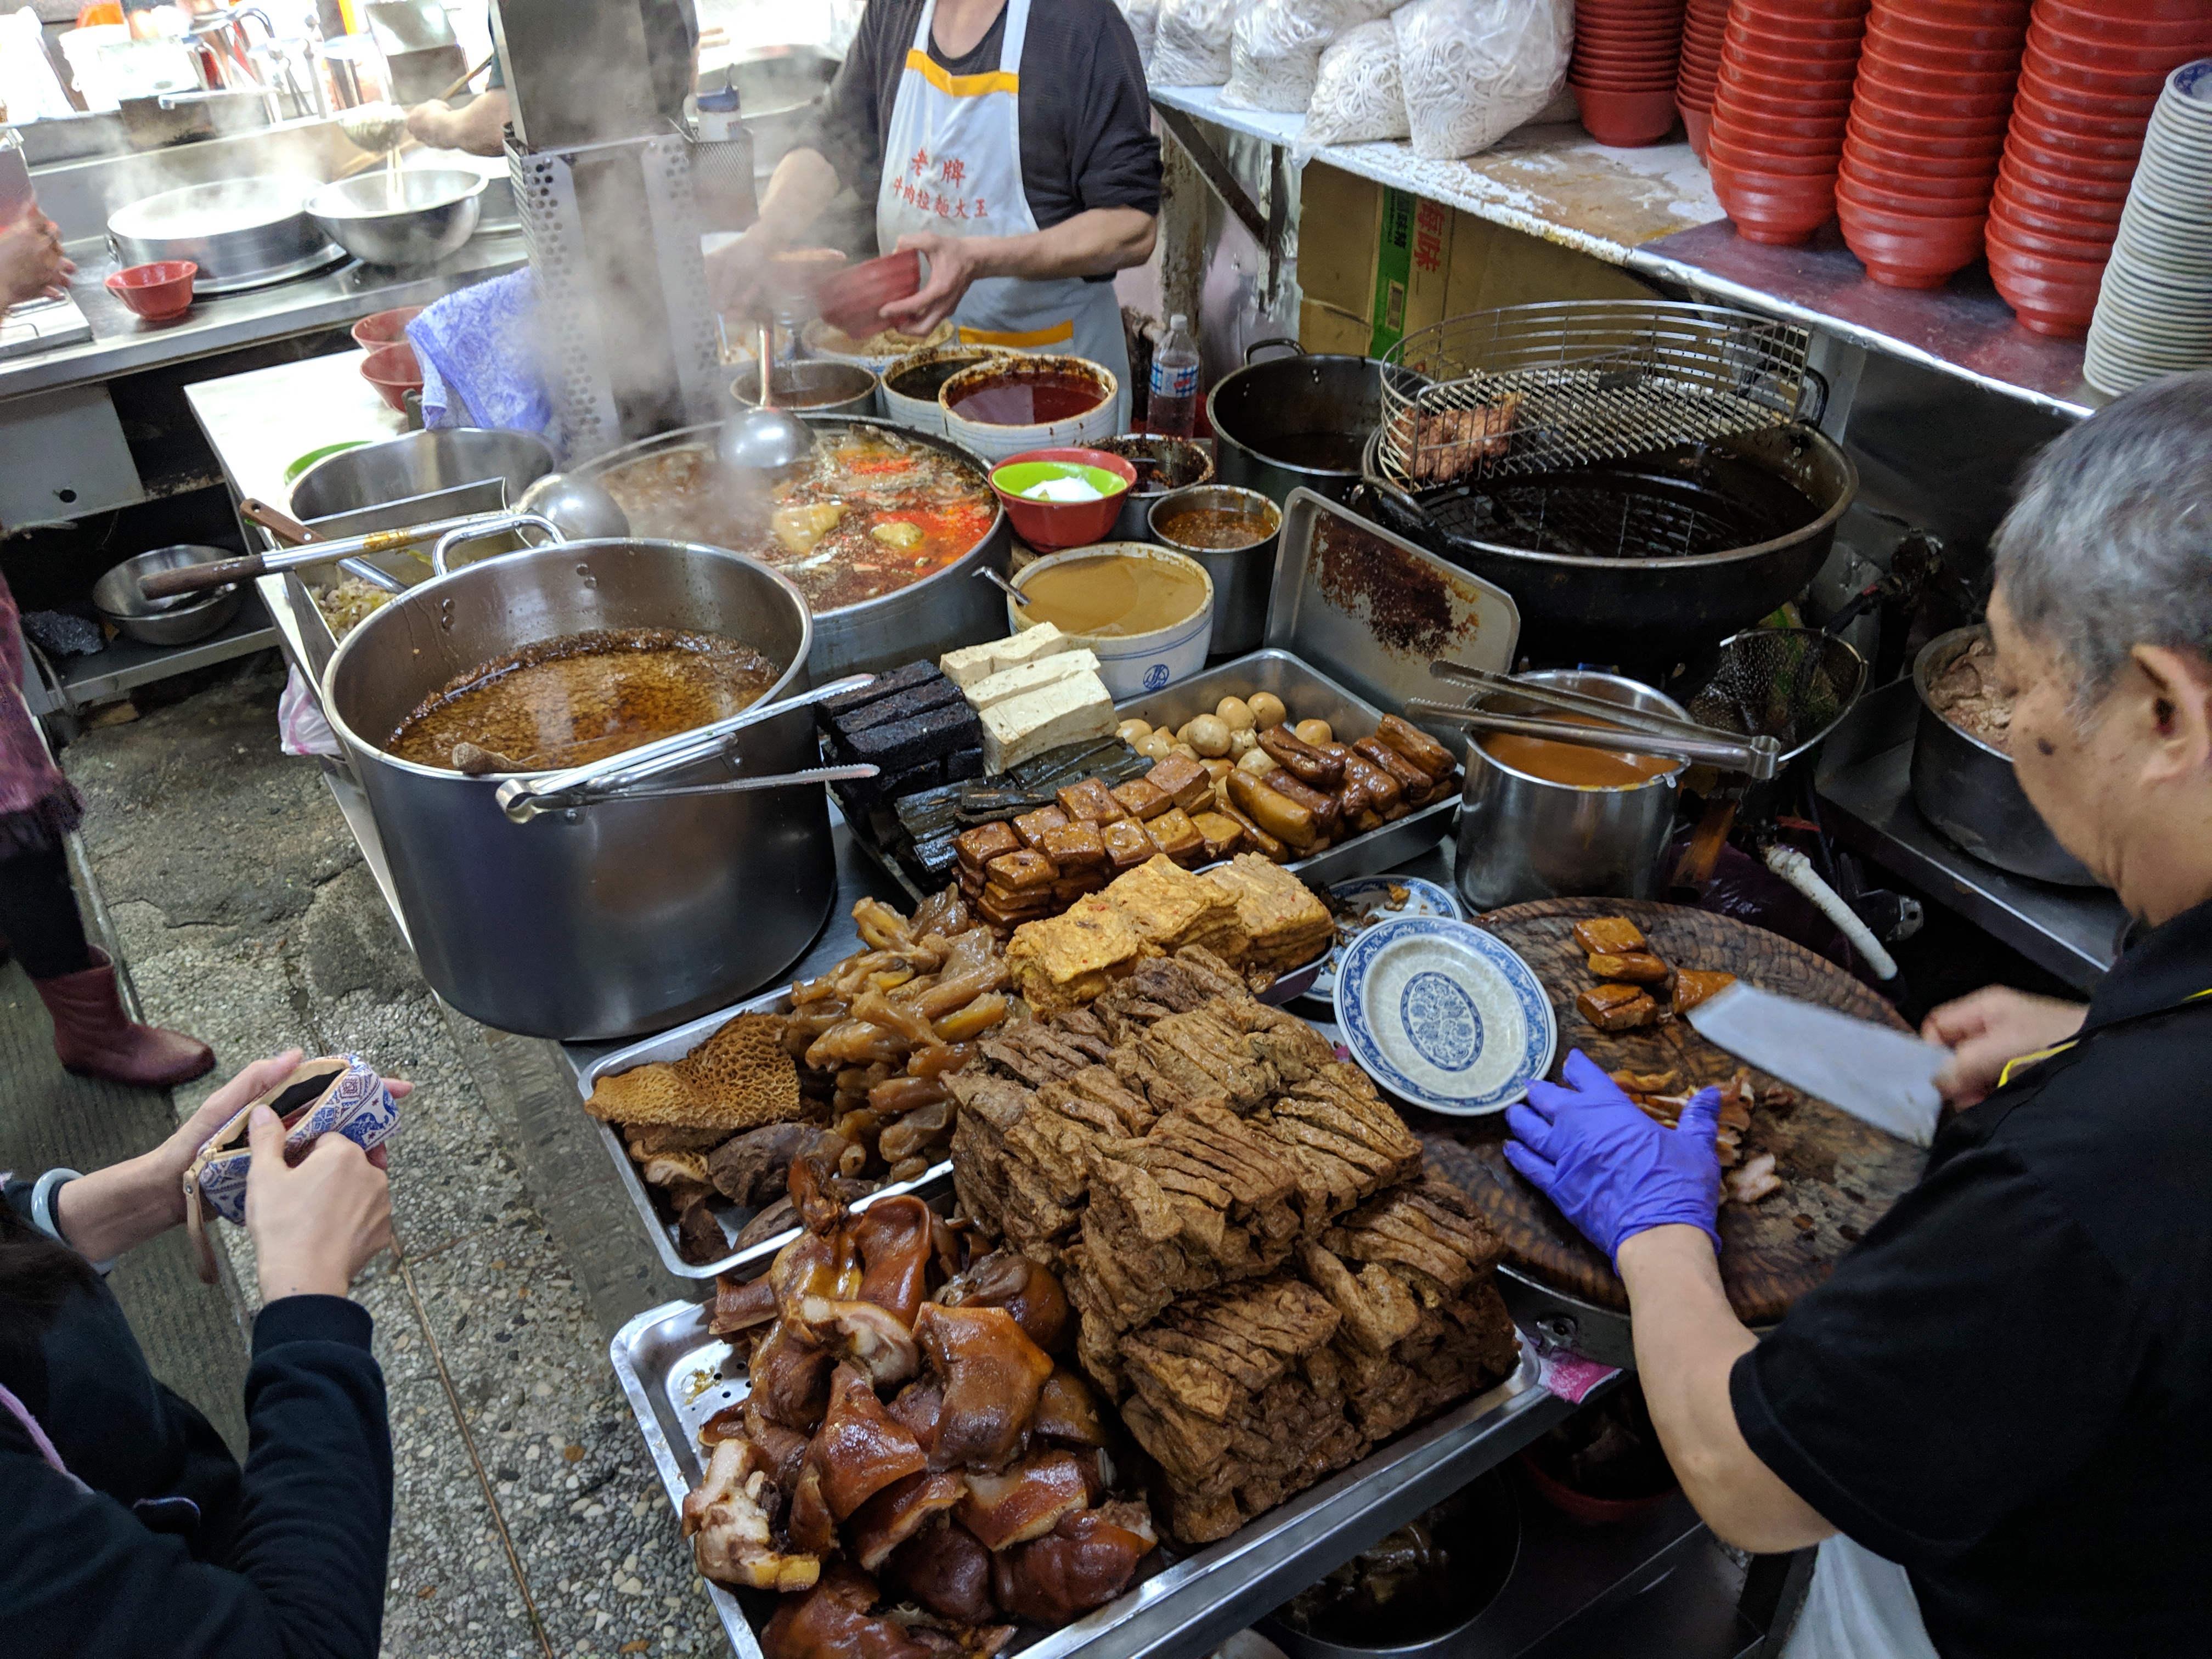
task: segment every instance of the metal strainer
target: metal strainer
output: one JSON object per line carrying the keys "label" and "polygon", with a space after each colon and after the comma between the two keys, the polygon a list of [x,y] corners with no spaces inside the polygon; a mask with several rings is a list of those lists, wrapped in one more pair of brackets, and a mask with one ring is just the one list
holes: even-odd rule
{"label": "metal strainer", "polygon": [[1851,708],[1863,690],[1869,670],[1863,659],[1853,647],[1832,635],[1812,629],[1758,628],[1741,631],[1721,642],[1718,665],[1710,681],[1686,702],[1698,723],[1747,737],[1771,736],[1781,744],[1784,766],[1826,735]]}

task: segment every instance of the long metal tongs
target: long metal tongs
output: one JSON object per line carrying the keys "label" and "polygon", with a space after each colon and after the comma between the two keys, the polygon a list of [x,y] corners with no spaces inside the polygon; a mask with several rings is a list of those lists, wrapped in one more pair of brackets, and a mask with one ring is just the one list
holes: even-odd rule
{"label": "long metal tongs", "polygon": [[856,674],[774,703],[757,704],[726,720],[572,769],[534,777],[512,777],[499,784],[494,798],[506,816],[516,823],[526,823],[544,813],[564,813],[615,800],[633,801],[774,789],[877,776],[880,769],[870,763],[824,767],[779,775],[734,778],[706,784],[650,788],[639,787],[662,775],[718,757],[734,769],[741,763],[732,740],[745,729],[872,684],[873,674]]}
{"label": "long metal tongs", "polygon": [[1594,724],[1467,707],[1423,699],[1409,700],[1406,711],[1409,717],[1431,718],[1478,731],[1488,731],[1593,747],[1620,748],[1625,736],[1636,750],[1709,765],[1762,780],[1773,777],[1779,766],[1780,744],[1771,736],[1749,738],[1653,711],[1641,710],[1563,689],[1530,683],[1462,664],[1438,661],[1431,664],[1431,677],[1493,693],[1506,694],[1543,708],[1600,722]]}

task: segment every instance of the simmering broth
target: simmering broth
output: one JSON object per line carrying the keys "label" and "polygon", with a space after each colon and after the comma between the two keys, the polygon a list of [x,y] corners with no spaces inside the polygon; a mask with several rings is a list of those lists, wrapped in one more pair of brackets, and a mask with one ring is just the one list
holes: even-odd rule
{"label": "simmering broth", "polygon": [[[1499,732],[1489,732],[1480,738],[1480,746],[1494,761],[1519,772],[1550,781],[1583,787],[1630,788],[1679,769],[1682,763],[1674,759],[1579,745]],[[1597,726],[1603,723],[1593,718],[1571,714],[1546,716],[1575,724]]]}
{"label": "simmering broth", "polygon": [[1036,571],[1021,583],[1021,590],[1031,601],[1023,613],[1033,624],[1049,621],[1070,635],[1127,637],[1169,628],[1192,617],[1206,600],[1206,584],[1202,572],[1177,561],[1112,554],[1062,561]]}
{"label": "simmering broth", "polygon": [[392,735],[387,751],[403,761],[454,769],[453,748],[463,742],[489,750],[512,763],[495,769],[548,770],[580,765],[726,718],[758,701],[783,671],[753,648],[719,635],[657,629],[581,632],[534,644],[479,665],[450,682],[413,710]]}

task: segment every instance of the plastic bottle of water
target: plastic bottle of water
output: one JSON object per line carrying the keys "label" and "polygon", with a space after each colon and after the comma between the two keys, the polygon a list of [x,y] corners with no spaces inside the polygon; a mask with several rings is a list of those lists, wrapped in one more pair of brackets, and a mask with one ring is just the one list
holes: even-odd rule
{"label": "plastic bottle of water", "polygon": [[1156,347],[1151,366],[1146,424],[1152,434],[1189,438],[1194,430],[1199,398],[1200,355],[1183,314],[1171,315],[1168,336]]}

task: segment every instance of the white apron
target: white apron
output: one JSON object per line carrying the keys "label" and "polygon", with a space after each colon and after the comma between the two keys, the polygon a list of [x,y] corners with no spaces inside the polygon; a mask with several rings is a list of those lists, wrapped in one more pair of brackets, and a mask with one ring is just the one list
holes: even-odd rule
{"label": "white apron", "polygon": [[[1030,9],[1030,0],[1007,0],[1001,59],[997,72],[953,76],[927,55],[936,0],[927,0],[902,75],[884,143],[884,169],[876,210],[879,250],[892,253],[901,234],[926,232],[957,237],[1024,235],[1038,230],[1025,196],[1021,163],[1018,71]],[[953,313],[962,341],[1073,355],[1099,363],[1115,374],[1119,384],[1114,431],[1127,428],[1128,364],[1119,306],[1112,283],[1087,282],[1079,277],[1036,280],[994,276],[973,283]]]}
{"label": "white apron", "polygon": [[1937,1659],[1905,1569],[1864,1549],[1840,1534],[1821,1542],[1803,1607],[1784,1649],[1784,1659]]}

